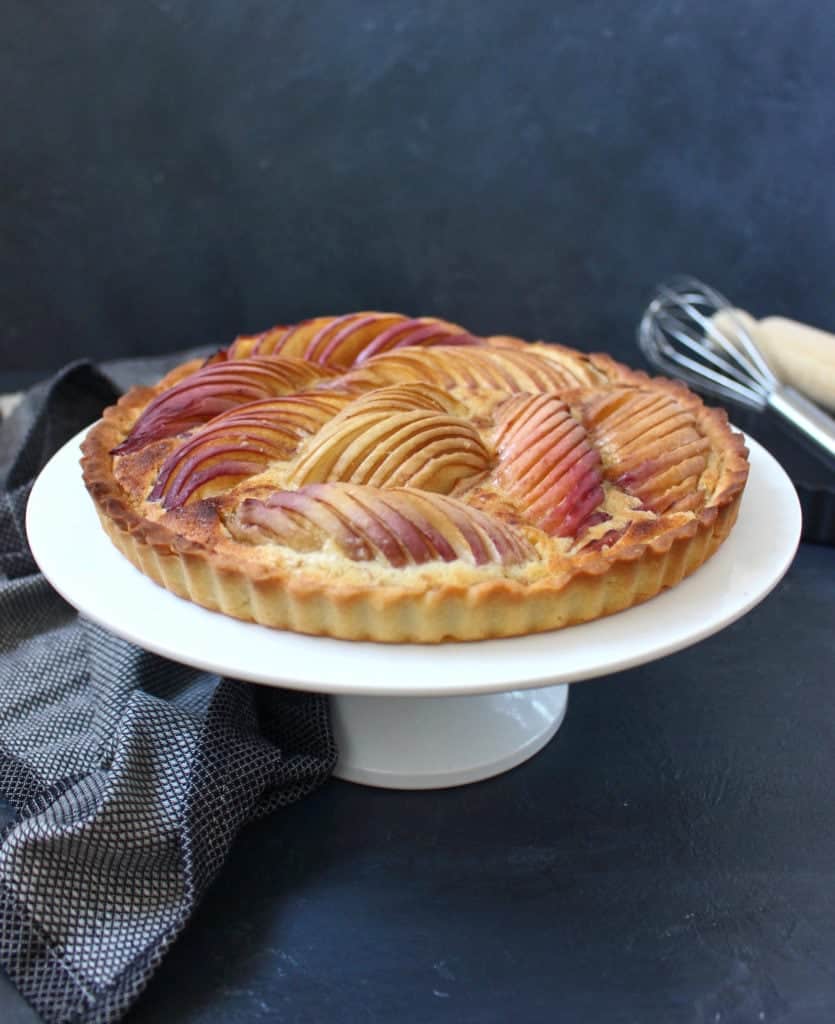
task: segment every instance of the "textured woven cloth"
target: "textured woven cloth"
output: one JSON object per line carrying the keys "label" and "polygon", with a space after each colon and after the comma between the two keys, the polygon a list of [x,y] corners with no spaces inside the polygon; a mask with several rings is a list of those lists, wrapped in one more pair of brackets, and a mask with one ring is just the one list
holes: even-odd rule
{"label": "textured woven cloth", "polygon": [[222,865],[234,837],[245,821],[297,800],[328,778],[336,759],[325,698],[254,686],[185,667],[148,653],[79,618],[40,575],[27,546],[24,527],[25,506],[33,478],[62,443],[93,420],[117,395],[112,381],[88,364],[79,364],[32,392],[0,431],[0,697],[0,798],[6,801],[9,822],[0,834],[0,966],[46,1022],[107,1022],[119,1019],[140,993]]}

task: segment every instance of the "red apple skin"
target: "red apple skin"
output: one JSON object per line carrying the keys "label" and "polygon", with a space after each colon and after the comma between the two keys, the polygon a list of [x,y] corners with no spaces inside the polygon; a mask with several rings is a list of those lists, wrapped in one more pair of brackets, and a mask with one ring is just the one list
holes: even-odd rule
{"label": "red apple skin", "polygon": [[[437,531],[426,530],[415,518],[410,519],[403,515],[391,502],[386,500],[386,494],[382,491],[378,505],[378,513],[396,535],[400,537],[406,548],[412,561],[416,564],[421,564],[436,557],[449,560],[455,557],[455,553]],[[434,538],[437,543],[433,543],[433,532]]]}
{"label": "red apple skin", "polygon": [[384,331],[358,353],[353,364],[358,365],[377,355],[391,350],[414,346],[427,347],[439,345],[483,345],[484,341],[451,325],[420,319],[413,319],[396,324]]}
{"label": "red apple skin", "polygon": [[347,368],[353,365],[358,354],[380,334],[387,330],[390,326],[398,324],[407,319],[399,314],[368,313],[355,316],[351,318],[342,318],[320,332],[311,342],[306,357],[321,364]]}
{"label": "red apple skin", "polygon": [[[291,533],[291,528],[297,530],[300,518],[311,534],[319,534],[331,537],[350,559],[357,560],[368,560],[374,557],[373,550],[363,536],[332,506],[319,500],[305,488],[298,491],[277,492],[265,500],[247,499],[241,507],[241,518],[244,523],[255,523],[269,532],[275,532],[278,537]],[[295,513],[295,519],[291,521],[286,512]]]}
{"label": "red apple skin", "polygon": [[161,500],[166,509],[180,507],[189,501],[204,482],[201,466],[221,455],[228,456],[218,464],[228,468],[228,473],[214,472],[209,479],[225,475],[244,478],[262,471],[270,462],[285,460],[292,456],[303,439],[316,431],[351,400],[352,395],[332,392],[321,394],[309,392],[256,401],[229,410],[215,417],[199,428],[165,459],[149,497],[152,501]]}
{"label": "red apple skin", "polygon": [[603,502],[602,469],[598,452],[590,443],[583,427],[572,415],[563,401],[552,394],[514,397],[499,409],[495,442],[499,458],[497,478],[509,495],[523,504],[530,520],[551,536],[573,537],[586,528],[589,518]]}
{"label": "red apple skin", "polygon": [[679,403],[673,395],[661,395],[636,389],[621,389],[613,392],[594,395],[583,404],[582,413],[585,422],[596,441],[606,453],[607,478],[629,493],[639,498],[644,508],[660,514],[672,511],[696,511],[704,506],[703,495],[696,485],[707,466],[710,444],[699,430],[692,410]]}
{"label": "red apple skin", "polygon": [[484,345],[485,341],[466,332],[456,325],[429,318],[410,318],[397,313],[364,312],[335,317],[322,317],[304,320],[293,325],[279,325],[258,334],[240,336],[215,356],[215,360],[237,360],[284,353],[317,363],[346,369],[378,353],[402,346],[447,344],[452,345]]}
{"label": "red apple skin", "polygon": [[403,567],[409,563],[409,552],[400,541],[397,535],[386,523],[385,519],[377,514],[376,502],[370,501],[361,501],[355,491],[327,489],[326,485],[313,485],[312,497],[340,512],[351,524],[358,536],[367,540],[372,548],[380,552],[388,563],[395,567]]}
{"label": "red apple skin", "polygon": [[383,331],[372,341],[360,351],[354,361],[355,366],[373,356],[401,345],[409,345],[413,336],[422,334],[426,337],[434,337],[440,334],[444,336],[451,332],[446,331],[442,325],[427,322],[420,319],[411,319],[407,318]]}
{"label": "red apple skin", "polygon": [[175,451],[165,460],[149,497],[151,501],[161,500],[164,508],[168,510],[185,505],[200,487],[209,480],[224,476],[245,478],[260,472],[277,453],[273,450],[252,444],[243,444],[242,439],[198,438],[200,444],[192,445],[186,453],[181,449]]}
{"label": "red apple skin", "polygon": [[626,527],[619,529],[612,529],[608,531],[601,537],[584,545],[583,551],[601,551],[617,542],[625,533]]}
{"label": "red apple skin", "polygon": [[140,416],[127,439],[113,450],[113,454],[125,454],[153,441],[180,434],[232,408],[254,401],[295,391],[325,377],[333,376],[332,371],[298,360],[279,357],[265,357],[214,363],[203,367],[154,399]]}
{"label": "red apple skin", "polygon": [[[445,561],[454,561],[458,556],[455,549],[446,538],[421,511],[418,503],[410,496],[409,500],[404,500],[404,492],[388,490],[381,493],[381,502],[384,507],[399,509],[406,505],[406,514],[415,531],[423,538],[428,546],[428,553],[426,547],[416,548],[413,554],[417,564],[437,558]],[[399,512],[402,518],[406,517]]]}
{"label": "red apple skin", "polygon": [[435,560],[451,561],[462,559],[476,565],[491,563],[515,564],[533,556],[532,548],[506,525],[493,520],[486,514],[448,497],[401,488],[385,489],[338,483],[308,484],[295,491],[277,492],[265,499],[248,499],[241,505],[240,520],[244,527],[255,525],[275,536],[278,541],[292,544],[295,538],[303,537],[305,544],[310,536],[331,537],[347,557],[360,562],[378,558],[393,566],[418,565]]}
{"label": "red apple skin", "polygon": [[[231,458],[224,462],[205,466],[201,469],[195,468],[190,474],[188,480],[182,487],[174,489],[163,497],[163,506],[168,510],[178,508],[185,504],[194,492],[206,484],[220,477],[239,478],[243,479],[258,471],[258,467],[253,468],[253,464],[249,461],[241,460],[237,461]],[[154,500],[153,491],[150,500]]]}

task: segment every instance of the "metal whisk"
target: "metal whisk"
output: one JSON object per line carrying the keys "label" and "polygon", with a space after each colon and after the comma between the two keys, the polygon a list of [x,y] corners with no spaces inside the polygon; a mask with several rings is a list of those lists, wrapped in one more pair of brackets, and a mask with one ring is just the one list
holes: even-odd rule
{"label": "metal whisk", "polygon": [[[732,313],[733,306],[721,293],[694,278],[681,277],[661,285],[645,312],[638,328],[638,343],[647,359],[667,375],[681,378],[697,390],[760,411],[771,409],[812,444],[812,450],[831,466],[835,465],[835,420],[794,389],[780,382],[766,362],[742,321]],[[719,329],[713,318],[718,311],[723,311],[723,329]]]}

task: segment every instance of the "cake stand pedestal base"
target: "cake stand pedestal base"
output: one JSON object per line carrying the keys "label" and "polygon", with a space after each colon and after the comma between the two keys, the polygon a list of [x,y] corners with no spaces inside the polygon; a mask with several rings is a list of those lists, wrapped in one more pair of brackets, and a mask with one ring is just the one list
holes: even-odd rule
{"label": "cake stand pedestal base", "polygon": [[518,765],[541,750],[561,725],[567,702],[566,685],[642,665],[697,643],[738,619],[770,592],[792,561],[801,533],[800,507],[793,486],[777,461],[749,438],[751,472],[734,530],[712,558],[681,584],[637,607],[578,627],[505,639],[432,645],[353,642],[282,632],[207,610],[160,588],[130,564],[109,541],[83,484],[78,465],[82,432],[57,452],[34,483],[27,509],[27,534],[37,564],[59,593],[86,617],[127,640],[164,657],[228,677],[330,696],[339,754],[336,776],[360,784],[401,789],[443,788],[487,779]]}
{"label": "cake stand pedestal base", "polygon": [[334,775],[343,780],[377,787],[399,789],[436,789],[471,783],[502,773],[532,757],[553,737],[563,721],[568,698],[567,684],[547,688],[463,697],[387,698],[359,696],[331,696],[331,715],[340,757]]}

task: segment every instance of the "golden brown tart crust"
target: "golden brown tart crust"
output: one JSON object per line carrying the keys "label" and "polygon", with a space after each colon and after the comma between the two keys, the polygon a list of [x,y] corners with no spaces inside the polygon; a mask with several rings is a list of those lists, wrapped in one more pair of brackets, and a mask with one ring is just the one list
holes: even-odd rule
{"label": "golden brown tart crust", "polygon": [[313,320],[240,339],[205,363],[192,361],[171,372],[152,388],[135,388],[105,412],[83,441],[83,476],[104,528],[117,548],[146,575],[179,596],[243,620],[304,633],[383,642],[436,642],[529,634],[584,622],[631,607],[678,583],[711,556],[733,527],[748,471],[746,448],[721,411],[707,407],[681,384],[628,369],[607,356],[501,336],[478,338],[445,321],[371,312]]}

